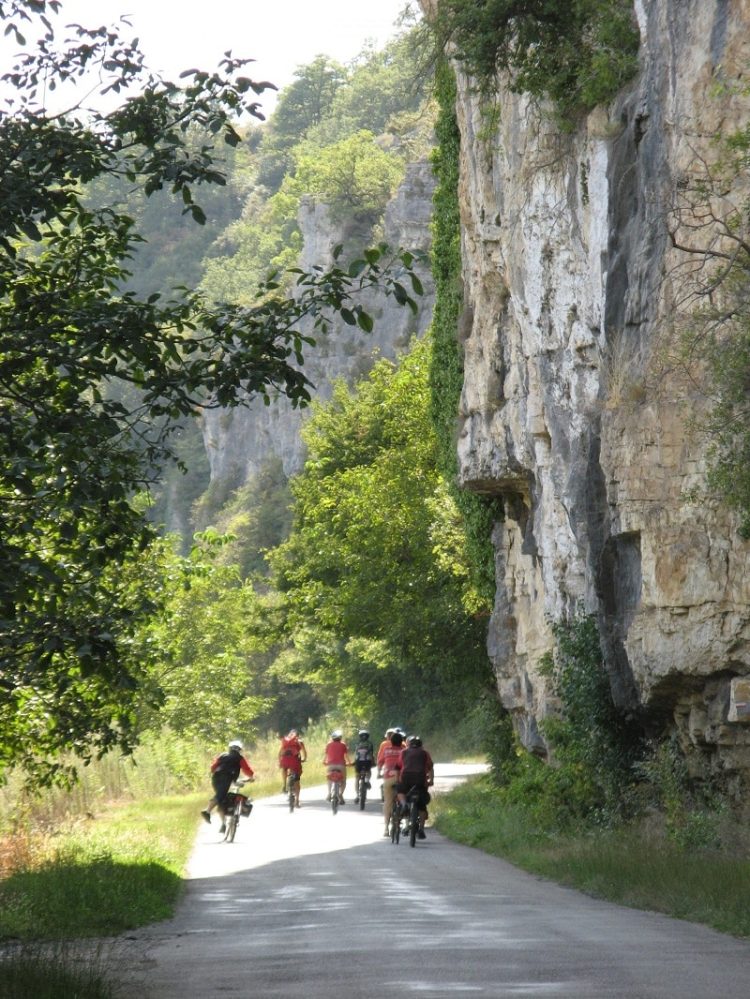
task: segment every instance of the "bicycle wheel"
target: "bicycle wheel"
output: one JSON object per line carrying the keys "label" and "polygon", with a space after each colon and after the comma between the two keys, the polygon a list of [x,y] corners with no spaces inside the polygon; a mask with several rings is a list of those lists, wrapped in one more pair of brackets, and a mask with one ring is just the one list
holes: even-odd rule
{"label": "bicycle wheel", "polygon": [[293,812],[295,807],[295,785],[296,781],[291,773],[288,779],[288,800],[290,812]]}
{"label": "bicycle wheel", "polygon": [[417,800],[412,800],[410,807],[409,838],[410,846],[415,847],[417,838],[417,834],[419,826],[419,805]]}
{"label": "bicycle wheel", "polygon": [[240,805],[236,804],[226,820],[227,829],[225,835],[225,841],[230,843],[234,841],[235,835],[239,820]]}
{"label": "bicycle wheel", "polygon": [[367,790],[365,777],[363,773],[360,778],[358,785],[358,794],[360,810],[364,810],[365,806]]}
{"label": "bicycle wheel", "polygon": [[391,825],[391,840],[392,844],[397,845],[399,844],[400,836],[400,825],[401,821],[400,812],[397,804],[394,804],[390,819]]}
{"label": "bicycle wheel", "polygon": [[334,815],[338,812],[339,799],[338,782],[331,782],[331,804],[332,812]]}

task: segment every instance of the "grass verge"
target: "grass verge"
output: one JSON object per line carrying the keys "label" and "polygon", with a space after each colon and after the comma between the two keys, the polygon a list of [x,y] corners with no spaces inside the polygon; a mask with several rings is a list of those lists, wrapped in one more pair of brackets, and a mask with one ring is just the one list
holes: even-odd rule
{"label": "grass verge", "polygon": [[521,809],[499,805],[497,795],[488,780],[479,777],[436,799],[431,809],[438,829],[450,838],[505,859],[526,870],[580,890],[597,897],[632,907],[651,910],[705,925],[738,936],[750,936],[750,861],[744,857],[708,850],[683,848],[670,841],[655,824],[644,822],[625,827],[577,833],[546,832],[533,825]]}
{"label": "grass verge", "polygon": [[111,975],[108,958],[101,953],[92,953],[91,949],[83,953],[67,944],[58,944],[54,948],[24,945],[9,948],[0,953],[0,994],[6,999],[99,999],[114,999],[116,993],[109,980]]}
{"label": "grass verge", "polygon": [[181,889],[183,870],[194,841],[202,795],[181,796],[111,807],[97,819],[79,819],[36,844],[33,863],[18,870],[0,881],[0,938],[21,940],[108,936],[170,916]]}

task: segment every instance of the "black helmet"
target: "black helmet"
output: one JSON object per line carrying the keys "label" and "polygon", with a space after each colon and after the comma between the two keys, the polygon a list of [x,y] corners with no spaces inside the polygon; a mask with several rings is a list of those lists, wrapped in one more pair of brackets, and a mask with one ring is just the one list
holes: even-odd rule
{"label": "black helmet", "polygon": [[414,735],[408,738],[408,745],[412,748],[418,748],[422,747],[422,739],[418,736]]}
{"label": "black helmet", "polygon": [[363,729],[358,732],[359,739],[362,740],[369,739],[370,735],[369,731],[365,729]]}

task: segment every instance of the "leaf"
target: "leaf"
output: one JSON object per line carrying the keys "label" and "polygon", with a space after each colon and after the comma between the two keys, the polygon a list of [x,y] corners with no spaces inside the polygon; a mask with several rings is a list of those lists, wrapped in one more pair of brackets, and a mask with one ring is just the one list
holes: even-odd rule
{"label": "leaf", "polygon": [[357,316],[358,324],[362,330],[368,333],[372,333],[374,326],[374,322],[371,316],[365,311],[360,309]]}

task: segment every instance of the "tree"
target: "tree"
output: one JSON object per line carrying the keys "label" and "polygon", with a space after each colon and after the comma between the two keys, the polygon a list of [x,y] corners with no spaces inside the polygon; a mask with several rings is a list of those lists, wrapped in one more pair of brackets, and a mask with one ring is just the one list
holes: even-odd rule
{"label": "tree", "polygon": [[337,92],[347,80],[347,71],[339,64],[320,54],[309,64],[298,67],[293,83],[286,87],[281,94],[267,133],[262,144],[258,182],[274,191],[278,189],[291,163],[290,150],[306,136],[308,131],[320,123],[329,113]]}
{"label": "tree", "polygon": [[[21,47],[29,31],[39,35],[1,79],[17,95],[0,114],[0,500],[4,512],[0,548],[0,770],[19,761],[46,780],[56,769],[52,756],[65,748],[87,755],[116,745],[129,751],[135,737],[135,705],[144,670],[136,637],[142,622],[159,606],[159,583],[139,576],[140,556],[155,536],[134,498],[171,454],[170,434],[175,423],[205,406],[235,407],[260,394],[268,403],[279,392],[301,406],[310,400],[310,387],[301,369],[303,347],[314,342],[297,331],[301,318],[314,316],[314,329],[325,329],[331,309],[369,329],[372,321],[352,299],[355,289],[378,281],[401,302],[404,288],[387,268],[382,248],[349,266],[296,274],[295,297],[285,299],[272,279],[261,284],[253,303],[211,302],[189,289],[176,289],[168,300],[155,293],[144,300],[122,289],[130,259],[140,239],[132,219],[115,205],[88,203],[84,186],[104,177],[123,178],[150,194],[166,188],[182,203],[182,213],[201,225],[206,217],[194,194],[202,185],[225,184],[211,143],[238,144],[236,122],[242,114],[261,117],[255,97],[268,86],[243,76],[244,61],[225,55],[217,72],[188,71],[181,86],[148,72],[136,42],[127,42],[119,29],[72,27],[72,37],[60,45],[54,21],[62,5],[56,0],[0,0],[0,18]],[[78,103],[57,114],[44,109],[45,95],[71,80],[79,93],[122,96],[120,105],[109,111]],[[198,147],[187,139],[198,133],[213,137]]]}
{"label": "tree", "polygon": [[362,130],[323,149],[307,150],[302,146],[296,158],[296,167],[293,185],[300,193],[309,193],[320,197],[332,210],[335,216],[354,217],[373,222],[381,215],[393,191],[403,177],[403,164],[395,157],[380,148],[371,132]]}
{"label": "tree", "polygon": [[471,705],[489,668],[483,645],[483,627],[476,617],[477,596],[470,586],[461,521],[437,467],[437,444],[429,416],[429,342],[420,340],[398,366],[382,360],[353,393],[339,382],[330,403],[316,408],[303,433],[309,452],[303,473],[291,483],[295,499],[293,530],[288,540],[269,555],[278,588],[286,595],[287,623],[296,652],[287,655],[288,669],[314,676],[330,690],[345,696],[346,707],[366,716],[373,705],[406,711],[416,720],[420,713],[433,724],[454,716],[457,704]]}

